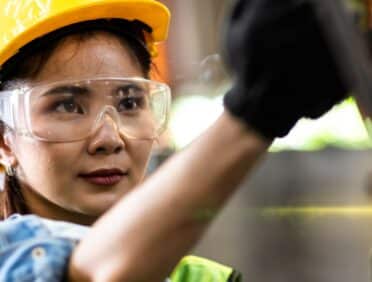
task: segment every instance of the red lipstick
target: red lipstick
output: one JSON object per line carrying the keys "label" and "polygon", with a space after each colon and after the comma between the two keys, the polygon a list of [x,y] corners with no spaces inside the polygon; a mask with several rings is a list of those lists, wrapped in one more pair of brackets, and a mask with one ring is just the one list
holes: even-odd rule
{"label": "red lipstick", "polygon": [[118,169],[102,169],[91,172],[78,175],[83,178],[85,180],[93,184],[107,186],[114,185],[120,182],[124,177],[128,175],[128,173]]}

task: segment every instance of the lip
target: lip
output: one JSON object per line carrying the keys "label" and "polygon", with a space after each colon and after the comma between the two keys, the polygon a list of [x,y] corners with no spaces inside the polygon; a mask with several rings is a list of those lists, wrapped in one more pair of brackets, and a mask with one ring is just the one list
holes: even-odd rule
{"label": "lip", "polygon": [[119,169],[113,168],[115,169],[101,169],[89,172],[90,173],[85,173],[79,174],[79,176],[88,182],[97,185],[110,186],[119,183],[124,177],[128,176],[128,172],[125,172]]}

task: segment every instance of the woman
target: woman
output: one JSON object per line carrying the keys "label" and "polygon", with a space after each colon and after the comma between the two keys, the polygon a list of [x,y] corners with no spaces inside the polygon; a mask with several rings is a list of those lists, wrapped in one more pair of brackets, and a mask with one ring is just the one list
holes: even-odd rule
{"label": "woman", "polygon": [[[1,9],[4,13],[9,38],[3,40],[0,53],[2,118],[1,161],[6,170],[6,179],[2,202],[2,215],[4,219],[14,214],[34,214],[40,217],[86,225],[91,225],[118,200],[142,182],[153,143],[164,128],[167,117],[170,100],[169,88],[163,84],[149,80],[152,58],[156,55],[155,42],[165,40],[169,22],[169,13],[166,7],[155,1],[80,1],[62,4],[57,1],[44,1],[42,8],[39,1],[3,1]],[[31,279],[53,276],[53,280],[62,275],[67,262],[68,252],[72,245],[64,241],[64,255],[60,255],[57,272],[41,276],[36,273],[30,278],[25,278],[23,274],[17,274],[20,279]],[[14,217],[11,226],[39,222],[37,218]],[[18,269],[13,267],[2,267],[3,279],[9,280]],[[4,257],[19,251],[33,239],[31,235],[15,249],[3,253]],[[181,268],[189,267],[191,261],[199,265],[211,263],[195,258],[188,258]],[[232,269],[218,266],[221,277],[232,276]],[[68,225],[71,232],[87,232],[83,227]],[[14,20],[23,26],[23,31],[15,34]],[[33,246],[29,250],[37,253],[49,247]],[[33,13],[32,18],[22,16],[25,11]],[[13,99],[19,99],[19,103],[14,104]],[[49,229],[56,233],[56,227]],[[13,120],[12,116],[17,116],[17,121]],[[59,245],[54,243],[52,249]]]}
{"label": "woman", "polygon": [[[164,126],[169,102],[167,86],[148,79],[152,56],[156,53],[154,43],[165,39],[169,20],[168,10],[161,4],[153,0],[73,1],[19,1],[1,0],[2,22],[0,54],[1,78],[0,109],[3,122],[0,157],[7,174],[3,205],[3,217],[7,219],[0,226],[4,242],[1,255],[0,280],[26,280],[57,281],[64,278],[74,281],[162,281],[169,276],[174,281],[235,281],[239,279],[232,269],[197,258],[189,258],[177,264],[201,236],[211,220],[233,192],[239,182],[265,152],[273,137],[282,135],[303,115],[318,116],[334,104],[340,97],[334,97],[318,110],[323,98],[310,96],[295,101],[301,105],[294,115],[272,128],[268,125],[272,122],[262,118],[263,114],[252,107],[266,106],[272,91],[262,91],[261,95],[250,95],[250,80],[246,79],[246,65],[234,60],[235,47],[240,52],[247,42],[245,35],[228,42],[234,46],[228,46],[231,64],[239,77],[235,87],[226,95],[225,104],[228,111],[191,146],[170,160],[148,180],[142,181],[152,145]],[[338,80],[331,75],[328,85],[335,86],[337,95],[340,91]],[[243,17],[244,13],[235,13],[230,28],[236,36],[235,17]],[[37,216],[20,216],[11,214],[33,214]],[[277,82],[276,89],[282,90],[283,85]],[[256,103],[253,99],[263,99],[264,103]],[[259,53],[259,59],[264,59],[267,55]],[[93,225],[88,230],[80,225]],[[271,112],[266,107],[264,112],[270,116]]]}

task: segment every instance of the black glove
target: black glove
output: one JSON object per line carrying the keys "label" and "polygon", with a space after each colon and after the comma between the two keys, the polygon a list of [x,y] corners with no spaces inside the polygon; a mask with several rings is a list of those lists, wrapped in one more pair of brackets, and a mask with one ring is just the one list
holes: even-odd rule
{"label": "black glove", "polygon": [[270,139],[285,136],[301,117],[317,118],[330,109],[336,103],[345,98],[348,91],[348,86],[341,76],[340,72],[327,43],[322,29],[315,15],[313,4],[305,0],[238,0],[228,21],[224,39],[224,44],[226,60],[234,74],[236,79],[232,89],[225,95],[224,100],[225,107],[234,115],[242,119],[250,126],[263,136]]}

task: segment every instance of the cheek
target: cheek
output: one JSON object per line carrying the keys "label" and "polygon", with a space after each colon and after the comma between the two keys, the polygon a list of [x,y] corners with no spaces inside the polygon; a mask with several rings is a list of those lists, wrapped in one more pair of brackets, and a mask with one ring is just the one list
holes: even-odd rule
{"label": "cheek", "polygon": [[142,180],[145,174],[147,166],[151,153],[153,146],[153,142],[148,140],[144,141],[136,140],[130,140],[132,141],[127,141],[127,148],[128,152],[131,156],[133,162],[132,167],[132,174],[134,177],[134,181],[138,182],[136,184]]}
{"label": "cheek", "polygon": [[58,187],[65,181],[64,172],[67,172],[76,161],[78,155],[77,148],[63,144],[56,144],[34,141],[26,141],[17,142],[17,157],[20,168],[19,175],[21,179],[33,188],[38,190],[49,187]]}

